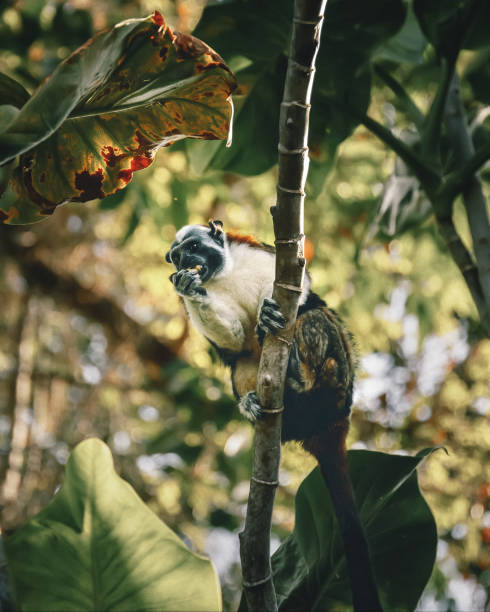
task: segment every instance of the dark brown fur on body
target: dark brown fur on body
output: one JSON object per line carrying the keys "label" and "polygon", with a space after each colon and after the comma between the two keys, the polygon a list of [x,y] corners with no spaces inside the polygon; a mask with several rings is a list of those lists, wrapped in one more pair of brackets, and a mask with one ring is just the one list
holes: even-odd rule
{"label": "dark brown fur on body", "polygon": [[[358,612],[382,610],[378,594],[367,542],[357,509],[348,470],[345,440],[348,432],[354,380],[354,353],[351,339],[339,316],[332,310],[314,293],[310,292],[307,301],[299,308],[287,371],[282,424],[282,442],[293,440],[299,441],[318,461],[321,471],[330,493],[347,557],[347,567],[351,583],[354,610]],[[260,355],[260,348],[257,342],[257,349],[241,356],[237,356],[232,366],[232,377],[234,392],[238,398],[255,389]]]}
{"label": "dark brown fur on body", "polygon": [[[310,293],[307,301],[299,309],[288,367],[284,399],[285,410],[283,417],[282,440],[304,440],[349,416],[352,399],[352,389],[354,374],[351,343],[340,319],[316,294]],[[253,349],[230,360],[234,393],[238,399],[256,388],[260,348],[258,343]]]}

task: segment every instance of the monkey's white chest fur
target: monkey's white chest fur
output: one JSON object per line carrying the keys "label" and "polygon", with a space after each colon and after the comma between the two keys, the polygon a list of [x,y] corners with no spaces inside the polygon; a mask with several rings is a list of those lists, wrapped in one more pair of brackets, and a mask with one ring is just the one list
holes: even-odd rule
{"label": "monkey's white chest fur", "polygon": [[275,270],[275,255],[262,249],[252,248],[247,244],[231,244],[229,251],[231,261],[219,276],[203,285],[208,295],[196,300],[185,297],[184,302],[191,322],[205,336],[221,348],[237,352],[250,348],[246,340],[255,337],[254,330],[263,298],[272,296],[272,292]]}

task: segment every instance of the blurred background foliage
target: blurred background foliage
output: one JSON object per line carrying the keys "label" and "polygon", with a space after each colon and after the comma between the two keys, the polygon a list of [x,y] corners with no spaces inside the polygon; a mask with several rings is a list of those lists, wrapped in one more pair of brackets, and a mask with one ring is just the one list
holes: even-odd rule
{"label": "blurred background foliage", "polygon": [[[59,485],[69,450],[84,437],[97,436],[109,443],[118,469],[149,505],[194,549],[209,554],[220,572],[227,610],[236,604],[239,594],[238,539],[248,493],[252,429],[238,417],[225,369],[200,335],[188,326],[182,308],[168,280],[171,270],[163,258],[176,229],[186,223],[201,223],[212,217],[223,219],[226,228],[237,228],[273,242],[269,207],[274,203],[275,169],[250,178],[219,170],[196,173],[199,142],[189,151],[182,145],[160,151],[153,166],[137,174],[127,189],[98,203],[62,207],[45,222],[29,227],[0,227],[0,282],[2,315],[0,322],[0,455],[3,486],[3,529],[12,530],[45,505]],[[471,298],[431,219],[407,225],[410,230],[393,239],[381,231],[371,231],[383,189],[394,168],[394,156],[362,126],[337,151],[335,164],[316,200],[308,202],[305,220],[314,289],[345,318],[358,343],[359,369],[349,446],[410,454],[426,446],[441,445],[447,449],[432,456],[421,472],[422,489],[435,515],[440,535],[437,567],[419,607],[423,610],[488,610],[490,583],[490,404],[489,396],[490,342],[481,335]],[[98,30],[126,18],[144,16],[158,8],[174,29],[193,31],[204,2],[160,0],[49,1],[21,0],[0,5],[0,69],[33,90],[67,55]],[[274,546],[292,529],[295,489],[314,464],[295,444],[285,446],[274,518]],[[462,82],[463,100],[472,117],[483,111],[474,101],[471,85],[486,91],[488,66],[475,52],[465,51],[460,58],[461,66],[471,66]],[[399,76],[421,107],[428,106],[434,86],[429,50],[424,61]],[[399,120],[388,89],[375,81],[369,113],[387,122]],[[456,226],[470,242],[461,205],[456,206]]]}

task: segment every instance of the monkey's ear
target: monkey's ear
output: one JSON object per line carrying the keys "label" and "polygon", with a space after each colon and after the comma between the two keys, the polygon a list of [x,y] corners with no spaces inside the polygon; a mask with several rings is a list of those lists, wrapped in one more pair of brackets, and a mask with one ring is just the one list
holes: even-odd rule
{"label": "monkey's ear", "polygon": [[211,236],[214,238],[218,238],[223,232],[222,228],[223,226],[223,222],[219,220],[214,220],[210,219],[208,223],[211,230]]}
{"label": "monkey's ear", "polygon": [[168,251],[165,255],[165,259],[168,263],[172,263],[170,256],[170,251]]}

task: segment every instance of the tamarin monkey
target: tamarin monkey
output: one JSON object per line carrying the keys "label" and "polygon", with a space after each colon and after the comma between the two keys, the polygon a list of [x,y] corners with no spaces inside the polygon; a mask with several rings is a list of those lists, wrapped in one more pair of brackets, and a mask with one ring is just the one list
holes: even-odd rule
{"label": "tamarin monkey", "polygon": [[[287,371],[283,402],[282,441],[297,440],[316,457],[331,495],[344,545],[355,610],[381,610],[366,538],[360,521],[348,472],[345,441],[349,426],[354,374],[353,353],[350,338],[339,317],[310,288],[310,278],[306,273],[298,313]],[[275,249],[250,236],[234,232],[223,232],[221,221],[210,221],[208,225],[185,225],[177,233],[165,259],[178,270],[169,277],[175,289],[182,299],[190,321],[215,347],[222,360],[231,367],[233,390],[237,398],[240,412],[252,422],[261,417],[261,408],[255,391],[262,343],[266,333],[277,333],[286,323],[276,302],[271,298],[275,273]]]}

